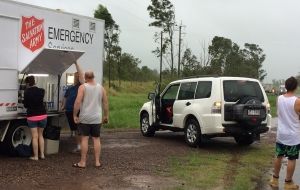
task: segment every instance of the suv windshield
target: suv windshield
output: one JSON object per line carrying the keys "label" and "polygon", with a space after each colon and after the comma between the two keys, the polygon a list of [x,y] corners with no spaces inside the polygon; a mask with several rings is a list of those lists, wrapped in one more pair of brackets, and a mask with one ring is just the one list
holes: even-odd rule
{"label": "suv windshield", "polygon": [[238,80],[225,80],[227,81],[223,81],[224,99],[227,102],[235,102],[242,98],[242,97],[249,96],[255,97],[259,99],[260,101],[264,102],[264,97],[261,90],[260,85],[256,82],[252,81]]}

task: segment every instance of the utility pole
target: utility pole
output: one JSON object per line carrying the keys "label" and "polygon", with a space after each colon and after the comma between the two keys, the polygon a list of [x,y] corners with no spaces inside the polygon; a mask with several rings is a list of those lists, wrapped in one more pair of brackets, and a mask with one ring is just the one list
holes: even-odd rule
{"label": "utility pole", "polygon": [[182,23],[181,23],[179,27],[179,46],[178,61],[178,79],[180,76],[180,69],[181,55],[181,41],[182,41],[181,37]]}
{"label": "utility pole", "polygon": [[160,56],[160,85],[162,81],[162,60],[163,52],[162,54],[163,44],[163,31],[161,31],[161,41]]}
{"label": "utility pole", "polygon": [[108,58],[108,60],[107,58],[109,69],[109,77],[108,75],[109,81],[109,89],[111,86],[111,65],[110,60],[111,62],[110,57],[110,52]]}
{"label": "utility pole", "polygon": [[119,78],[118,76],[119,80],[119,88],[121,85],[121,65],[120,67],[121,63],[122,54],[122,50],[120,47],[120,52],[118,64],[118,74]]}

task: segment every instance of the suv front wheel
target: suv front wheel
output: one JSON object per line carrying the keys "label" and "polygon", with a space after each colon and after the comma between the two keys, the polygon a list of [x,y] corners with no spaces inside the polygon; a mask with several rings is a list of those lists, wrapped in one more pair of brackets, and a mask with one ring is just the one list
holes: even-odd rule
{"label": "suv front wheel", "polygon": [[184,132],[185,138],[186,143],[190,146],[192,147],[196,147],[200,144],[201,140],[201,132],[200,127],[198,123],[194,118],[191,118],[187,120]]}
{"label": "suv front wheel", "polygon": [[149,117],[148,113],[142,113],[140,120],[140,127],[142,135],[148,137],[153,137],[155,133],[155,131],[154,127],[150,125],[149,118]]}

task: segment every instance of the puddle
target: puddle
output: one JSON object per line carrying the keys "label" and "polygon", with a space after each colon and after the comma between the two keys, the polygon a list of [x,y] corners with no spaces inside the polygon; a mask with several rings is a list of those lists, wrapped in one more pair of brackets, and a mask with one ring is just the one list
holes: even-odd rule
{"label": "puddle", "polygon": [[153,189],[157,190],[161,189],[168,189],[172,188],[177,187],[182,184],[178,181],[172,178],[154,176],[146,175],[130,175],[132,176],[125,177],[124,180],[129,182],[131,183],[133,187],[135,187],[139,189]]}

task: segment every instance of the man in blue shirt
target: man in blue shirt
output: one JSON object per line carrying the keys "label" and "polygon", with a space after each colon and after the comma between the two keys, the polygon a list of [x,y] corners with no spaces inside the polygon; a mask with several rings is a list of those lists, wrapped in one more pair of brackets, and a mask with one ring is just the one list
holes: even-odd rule
{"label": "man in blue shirt", "polygon": [[77,147],[72,151],[75,152],[80,152],[80,137],[78,133],[78,131],[77,124],[75,124],[73,116],[73,110],[74,104],[76,99],[79,86],[84,83],[84,78],[83,73],[77,62],[75,60],[75,64],[77,72],[74,73],[74,84],[68,88],[64,96],[64,98],[62,104],[62,110],[64,110],[70,127],[71,133],[71,134],[75,134],[75,140],[76,138]]}

